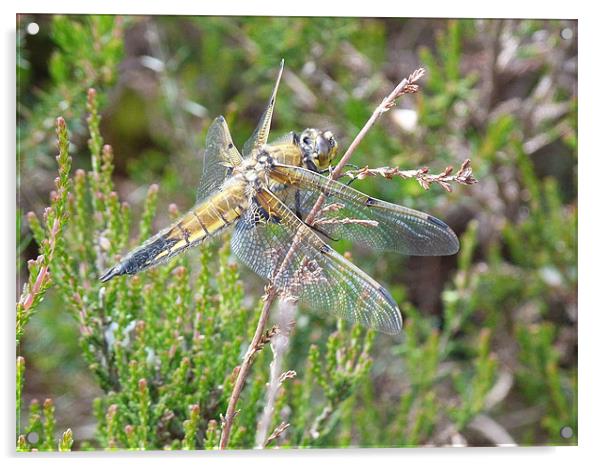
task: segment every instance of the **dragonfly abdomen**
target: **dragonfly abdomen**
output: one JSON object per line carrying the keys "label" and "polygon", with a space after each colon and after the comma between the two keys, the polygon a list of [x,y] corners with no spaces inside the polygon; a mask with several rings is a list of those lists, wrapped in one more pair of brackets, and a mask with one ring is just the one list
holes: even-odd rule
{"label": "dragonfly abdomen", "polygon": [[170,226],[149,239],[142,245],[131,252],[121,261],[102,276],[100,281],[107,281],[115,276],[126,274],[134,274],[164,262],[187,249],[197,245],[209,238],[216,236],[239,218],[247,207],[247,200],[244,193],[244,184],[239,183],[232,185],[196,206]]}

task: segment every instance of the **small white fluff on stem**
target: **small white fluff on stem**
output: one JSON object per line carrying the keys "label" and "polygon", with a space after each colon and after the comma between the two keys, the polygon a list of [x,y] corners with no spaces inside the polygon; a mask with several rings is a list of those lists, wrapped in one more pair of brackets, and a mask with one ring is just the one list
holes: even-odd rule
{"label": "small white fluff on stem", "polygon": [[279,331],[271,340],[270,344],[273,354],[273,359],[270,365],[270,379],[267,385],[264,410],[258,422],[256,432],[256,448],[264,448],[269,441],[268,436],[268,431],[271,425],[274,414],[276,400],[283,382],[287,378],[292,378],[291,376],[283,378],[282,370],[285,355],[289,345],[289,340],[294,319],[296,304],[289,299],[281,300],[278,309],[277,323]]}

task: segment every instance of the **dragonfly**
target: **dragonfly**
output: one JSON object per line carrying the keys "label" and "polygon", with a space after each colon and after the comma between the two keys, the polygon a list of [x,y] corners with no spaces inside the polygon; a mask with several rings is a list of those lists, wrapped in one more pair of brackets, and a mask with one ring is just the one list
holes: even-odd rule
{"label": "dragonfly", "polygon": [[[449,226],[432,215],[371,197],[327,175],[338,150],[338,144],[332,132],[310,128],[299,133],[291,132],[269,143],[268,138],[278,89],[284,66],[282,61],[271,96],[255,130],[240,152],[234,145],[227,123],[222,116],[216,118],[208,129],[196,204],[183,216],[130,252],[99,278],[103,283],[117,276],[134,274],[170,260],[175,256],[233,228],[230,248],[240,261],[275,287],[281,297],[291,297],[309,309],[321,311],[387,334],[399,334],[402,328],[402,317],[399,307],[387,289],[330,246],[329,241],[344,238],[377,251],[392,251],[407,255],[428,256],[453,255],[459,250],[458,238]],[[319,216],[312,222],[304,222],[320,197],[323,201]]]}

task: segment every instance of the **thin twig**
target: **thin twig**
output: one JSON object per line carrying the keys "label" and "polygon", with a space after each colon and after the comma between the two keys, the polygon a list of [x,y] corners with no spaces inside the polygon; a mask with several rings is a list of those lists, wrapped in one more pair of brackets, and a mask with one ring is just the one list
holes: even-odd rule
{"label": "thin twig", "polygon": [[326,422],[330,418],[333,413],[334,409],[333,405],[329,401],[324,407],[321,413],[317,416],[312,425],[309,431],[311,438],[315,440],[319,438],[321,434],[322,428]]}
{"label": "thin twig", "polygon": [[220,449],[224,449],[227,447],[232,426],[235,414],[235,409],[247,376],[251,367],[254,354],[262,348],[267,341],[263,337],[264,329],[269,316],[271,306],[279,291],[272,284],[277,283],[277,279],[286,268],[292,259],[294,252],[301,240],[301,236],[296,235],[289,250],[278,268],[274,273],[268,283],[264,297],[264,303],[253,340],[245,356],[237,377],[224,419],[222,433],[220,440]]}
{"label": "thin twig", "polygon": [[398,85],[381,103],[375,110],[369,119],[350,145],[347,150],[333,170],[331,174],[332,178],[336,179],[340,177],[343,169],[347,164],[351,156],[365,136],[380,116],[392,108],[396,104],[396,100],[405,94],[416,93],[419,88],[415,83],[425,74],[424,68],[419,68],[412,73],[408,78],[404,78]]}
{"label": "thin twig", "polygon": [[278,438],[286,431],[290,425],[289,423],[282,422],[281,424],[274,429],[273,433],[269,436],[264,445],[264,447],[268,445],[269,443]]}
{"label": "thin twig", "polygon": [[224,449],[227,447],[235,414],[236,405],[240,396],[253,361],[254,356],[266,343],[264,334],[264,330],[269,316],[271,305],[276,295],[276,289],[268,284],[266,293],[264,296],[264,302],[257,326],[254,336],[241,364],[223,421],[222,431],[219,448]]}
{"label": "thin twig", "polygon": [[[220,440],[220,449],[225,449],[228,444],[236,409],[236,405],[239,399],[251,366],[254,354],[259,350],[258,345],[261,340],[269,315],[271,306],[279,291],[273,285],[277,278],[288,265],[297,249],[302,237],[298,234],[294,237],[289,250],[268,284],[263,306],[254,336],[238,373],[222,426],[222,432]],[[404,78],[398,85],[381,103],[374,111],[370,118],[355,138],[330,174],[331,179],[337,179],[342,175],[343,169],[362,140],[380,116],[394,106],[397,99],[405,94],[418,92],[418,87],[415,83],[424,75],[425,70],[421,68],[412,73],[408,78]],[[320,211],[325,199],[323,192],[304,221],[307,225],[312,225]]]}
{"label": "thin twig", "polygon": [[[397,99],[405,94],[416,93],[419,88],[415,83],[425,74],[424,68],[419,68],[412,73],[408,78],[404,78],[392,92],[384,98],[380,105],[376,108],[367,122],[357,135],[330,174],[330,177],[335,180],[341,177],[344,167],[348,164],[349,160],[365,136],[380,116],[392,108],[395,104]],[[325,200],[325,196],[322,192],[305,220],[308,225],[312,225],[318,215]]]}
{"label": "thin twig", "polygon": [[343,176],[347,176],[351,178],[360,180],[372,176],[381,176],[388,179],[391,179],[396,176],[402,179],[409,179],[414,178],[424,189],[428,190],[433,183],[439,185],[447,191],[451,192],[451,182],[466,185],[474,184],[478,182],[472,175],[472,169],[470,160],[466,159],[462,164],[460,169],[454,174],[451,166],[446,168],[441,174],[430,174],[428,167],[412,170],[401,170],[396,167],[383,167],[372,169],[366,167],[345,172]]}
{"label": "thin twig", "polygon": [[294,326],[294,321],[295,305],[294,301],[281,299],[278,307],[277,320],[278,326],[280,330],[271,340],[270,344],[273,354],[273,359],[270,365],[270,378],[266,388],[265,405],[261,416],[257,424],[256,433],[256,448],[265,448],[269,441],[268,436],[270,427],[274,416],[276,401],[282,385],[285,380],[295,377],[296,373],[293,371],[282,372],[285,355],[289,345],[290,335]]}

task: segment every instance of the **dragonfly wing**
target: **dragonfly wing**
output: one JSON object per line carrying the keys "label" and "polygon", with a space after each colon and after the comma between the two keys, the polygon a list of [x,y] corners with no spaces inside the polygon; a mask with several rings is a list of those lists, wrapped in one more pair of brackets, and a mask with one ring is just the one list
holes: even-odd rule
{"label": "dragonfly wing", "polygon": [[225,179],[234,167],[238,165],[242,162],[242,158],[238,150],[234,145],[226,122],[222,115],[213,121],[207,133],[206,146],[203,156],[202,173],[201,178],[197,192],[197,202],[207,199],[216,189],[220,187]]}
{"label": "dragonfly wing", "polygon": [[273,91],[267,106],[263,113],[255,130],[250,139],[243,145],[243,155],[246,157],[259,150],[262,146],[266,144],[268,139],[275,102],[278,89],[283,71],[284,63],[284,59],[281,62],[279,71]]}
{"label": "dragonfly wing", "polygon": [[333,239],[345,238],[378,250],[389,250],[409,255],[426,256],[453,255],[459,250],[459,242],[454,232],[442,221],[428,214],[373,198],[346,185],[301,167],[276,165],[270,175],[275,181],[291,186],[290,191],[294,193],[294,188],[299,189],[294,197],[289,194],[289,205],[303,219],[309,212],[322,192],[325,196],[322,212],[314,224],[317,229]]}
{"label": "dragonfly wing", "polygon": [[341,318],[390,334],[396,334],[401,331],[402,321],[399,309],[389,292],[369,276],[327,245],[306,225],[300,220],[269,190],[262,190],[257,193],[255,206],[251,207],[236,225],[232,239],[232,249],[241,261],[261,276],[270,280],[282,295],[296,297],[309,308],[332,313]]}

